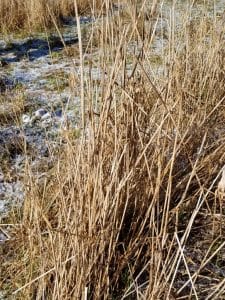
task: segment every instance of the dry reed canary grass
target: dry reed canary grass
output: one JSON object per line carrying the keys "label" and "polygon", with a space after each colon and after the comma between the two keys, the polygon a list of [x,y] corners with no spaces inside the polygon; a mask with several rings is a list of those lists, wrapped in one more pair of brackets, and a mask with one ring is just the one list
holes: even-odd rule
{"label": "dry reed canary grass", "polygon": [[225,195],[225,165],[222,170],[222,175],[220,180],[218,184],[218,188],[217,188],[219,196],[223,198]]}
{"label": "dry reed canary grass", "polygon": [[[91,71],[84,75],[82,88],[86,109],[84,113],[86,127],[78,140],[68,138],[56,165],[41,185],[34,181],[28,165],[26,181],[27,191],[22,214],[14,217],[15,223],[21,222],[21,227],[10,231],[10,235],[14,237],[4,245],[2,260],[3,271],[1,279],[3,287],[19,299],[193,299],[219,299],[225,295],[223,268],[224,258],[223,251],[225,240],[224,212],[215,200],[215,190],[220,174],[216,176],[225,159],[224,101],[225,81],[221,64],[224,60],[223,39],[224,28],[220,27],[220,34],[204,25],[204,13],[194,42],[186,27],[189,23],[185,22],[179,33],[171,24],[169,36],[168,47],[164,49],[163,65],[167,72],[158,79],[152,75],[147,51],[155,37],[153,29],[151,37],[144,35],[136,39],[137,29],[135,15],[131,24],[125,25],[120,21],[121,26],[117,31],[117,47],[109,37],[110,19],[105,20],[108,25],[101,27],[99,39],[99,57],[95,63],[102,71],[101,84],[92,80]],[[128,43],[134,37],[138,44],[137,50],[130,54]],[[105,37],[113,47],[106,48]],[[128,58],[132,63],[132,71],[127,66]],[[218,19],[213,19],[213,27],[217,25]],[[11,215],[7,223],[13,224]],[[182,42],[183,48],[175,47]],[[186,17],[190,18],[191,10]]]}
{"label": "dry reed canary grass", "polygon": [[104,12],[106,8],[112,8],[113,0],[97,0],[93,1],[83,0],[63,0],[65,1],[57,0],[52,1],[50,0],[45,1],[43,0],[27,0],[23,1],[17,0],[1,0],[0,5],[0,28],[2,32],[15,31],[19,29],[24,29],[29,31],[33,29],[37,29],[42,28],[42,29],[46,26],[52,26],[53,24],[52,18],[53,16],[58,23],[63,17],[70,16],[75,16],[74,2],[76,3],[80,14],[91,14],[98,11],[100,14]]}

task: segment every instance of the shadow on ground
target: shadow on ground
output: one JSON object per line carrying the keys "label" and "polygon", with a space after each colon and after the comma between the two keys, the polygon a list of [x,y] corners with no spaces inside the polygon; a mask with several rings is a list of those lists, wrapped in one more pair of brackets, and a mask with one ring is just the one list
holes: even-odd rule
{"label": "shadow on ground", "polygon": [[[79,38],[67,38],[62,42],[61,38],[55,36],[48,39],[36,38],[29,38],[24,41],[20,42],[13,42],[3,48],[0,47],[0,57],[3,56],[6,63],[17,62],[28,57],[29,61],[33,61],[39,58],[50,54],[50,52],[57,52],[61,51],[64,47],[64,45],[69,46],[77,43]],[[12,55],[8,58],[7,55]]]}

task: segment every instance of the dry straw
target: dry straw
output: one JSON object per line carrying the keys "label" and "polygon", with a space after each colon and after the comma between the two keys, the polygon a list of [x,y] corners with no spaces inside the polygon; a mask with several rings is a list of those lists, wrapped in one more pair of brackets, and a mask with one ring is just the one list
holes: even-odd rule
{"label": "dry straw", "polygon": [[[215,199],[215,192],[219,176],[215,176],[224,164],[225,158],[224,104],[225,85],[224,72],[225,61],[222,20],[199,11],[199,17],[192,18],[195,11],[190,3],[178,25],[174,18],[177,8],[174,3],[166,28],[160,27],[161,5],[151,7],[146,0],[139,5],[133,1],[126,1],[125,11],[113,14],[102,11],[102,18],[91,25],[87,53],[96,53],[95,58],[88,61],[89,72],[85,72],[80,86],[86,106],[83,111],[86,123],[79,139],[71,138],[71,132],[64,132],[64,147],[55,166],[49,173],[45,182],[35,182],[28,166],[26,180],[27,192],[22,212],[3,223],[21,223],[20,227],[9,232],[14,238],[5,244],[1,261],[2,271],[1,280],[3,288],[11,294],[13,290],[18,299],[204,299],[223,299],[225,292],[223,269],[224,227],[224,211]],[[154,59],[154,41],[163,40],[159,66]],[[93,66],[102,71],[97,81],[92,75]],[[82,35],[81,31],[80,44],[80,60],[82,65]],[[106,7],[111,5],[105,0]],[[219,189],[224,187],[219,182]]]}

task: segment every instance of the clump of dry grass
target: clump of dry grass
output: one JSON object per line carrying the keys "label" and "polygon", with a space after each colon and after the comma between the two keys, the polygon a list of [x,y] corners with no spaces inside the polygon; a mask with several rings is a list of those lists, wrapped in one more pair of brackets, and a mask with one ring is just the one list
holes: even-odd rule
{"label": "clump of dry grass", "polygon": [[1,0],[0,5],[0,28],[2,32],[6,32],[13,31],[20,29],[24,29],[29,30],[44,28],[46,26],[51,26],[54,24],[53,19],[57,22],[61,21],[62,17],[69,16],[75,16],[75,12],[74,3],[76,3],[78,10],[79,14],[90,14],[97,9],[101,10],[107,6],[108,8],[114,1],[109,1],[99,0],[95,1],[79,0],[63,0],[65,1],[56,0],[52,1],[50,0],[44,1],[46,0],[28,0],[24,1],[16,0]]}
{"label": "clump of dry grass", "polygon": [[21,89],[20,89],[18,93],[14,87],[14,91],[6,91],[0,94],[0,125],[13,124],[18,123],[22,113],[25,111],[27,105],[26,102],[26,98]]}
{"label": "clump of dry grass", "polygon": [[213,27],[205,29],[203,17],[195,44],[189,45],[193,38],[188,31],[181,30],[182,34],[175,34],[175,27],[170,28],[167,57],[164,57],[167,74],[157,79],[153,77],[148,64],[146,41],[154,41],[154,29],[150,40],[141,40],[137,52],[132,55],[133,69],[127,70],[126,59],[129,48],[127,41],[132,39],[131,26],[136,26],[135,21],[117,33],[118,46],[100,52],[99,59],[95,64],[104,71],[97,86],[89,73],[82,85],[85,102],[85,127],[79,140],[69,139],[63,153],[48,179],[41,186],[33,180],[28,167],[27,192],[19,227],[10,232],[15,238],[5,243],[2,285],[8,287],[17,299],[194,299],[218,299],[225,296],[224,271],[224,255],[222,250],[225,244],[224,202],[218,200],[215,194],[218,172],[224,164],[225,154],[224,106],[224,80],[221,63],[224,59],[223,44],[223,29],[218,20],[213,19]]}

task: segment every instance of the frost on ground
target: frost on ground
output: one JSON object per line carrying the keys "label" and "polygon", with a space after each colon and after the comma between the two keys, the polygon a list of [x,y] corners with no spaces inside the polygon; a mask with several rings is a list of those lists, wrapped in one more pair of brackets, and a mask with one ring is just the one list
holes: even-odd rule
{"label": "frost on ground", "polygon": [[[10,38],[10,42],[3,39],[0,42],[0,57],[1,61],[0,72],[0,150],[0,219],[4,218],[9,210],[16,205],[21,205],[24,197],[23,177],[26,160],[35,169],[38,177],[38,170],[42,169],[41,165],[44,159],[44,166],[51,165],[51,161],[49,149],[56,149],[62,141],[59,138],[59,134],[63,129],[68,128],[76,130],[79,122],[79,98],[76,91],[68,85],[68,79],[70,74],[79,73],[79,67],[75,60],[63,54],[64,45],[71,47],[76,47],[78,39],[74,29],[74,21],[70,20],[63,33],[63,43],[59,36],[52,34],[48,38],[42,34],[32,37],[17,39]],[[19,107],[15,100],[8,102],[15,94],[19,95],[22,99],[20,113],[16,113],[14,107]],[[81,23],[84,25],[93,21],[89,18],[84,18]],[[12,111],[9,115],[10,108]]]}

